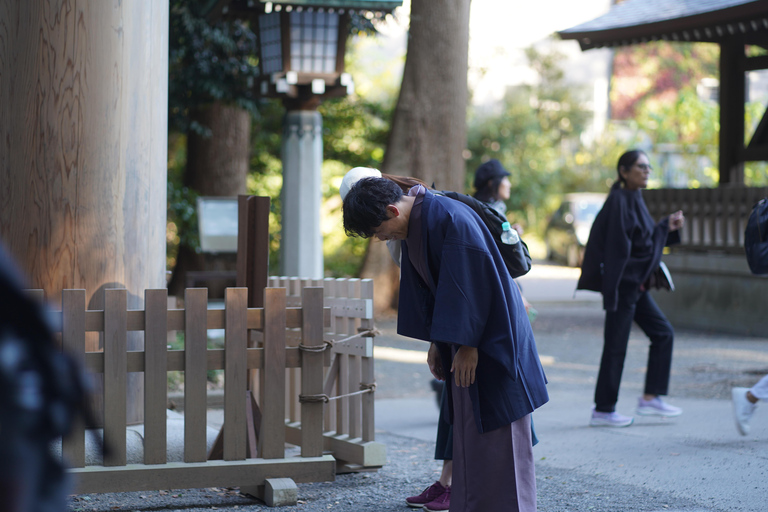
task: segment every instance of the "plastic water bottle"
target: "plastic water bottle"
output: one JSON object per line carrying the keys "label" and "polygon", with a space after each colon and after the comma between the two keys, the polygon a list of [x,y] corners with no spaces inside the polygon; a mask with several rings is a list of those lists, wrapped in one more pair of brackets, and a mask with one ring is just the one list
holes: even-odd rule
{"label": "plastic water bottle", "polygon": [[504,222],[502,225],[502,229],[503,231],[501,235],[501,241],[506,244],[511,245],[518,243],[520,239],[517,231],[512,228],[509,222]]}

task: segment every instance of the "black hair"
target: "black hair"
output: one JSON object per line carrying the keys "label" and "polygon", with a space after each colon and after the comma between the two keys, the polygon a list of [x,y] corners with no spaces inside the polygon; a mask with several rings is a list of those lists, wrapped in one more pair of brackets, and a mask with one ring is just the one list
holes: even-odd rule
{"label": "black hair", "polygon": [[484,202],[491,202],[498,199],[498,190],[501,183],[506,176],[498,176],[489,180],[484,184],[478,188],[474,195],[475,198]]}
{"label": "black hair", "polygon": [[624,184],[625,180],[620,171],[623,168],[629,170],[638,160],[641,155],[645,155],[647,156],[645,152],[637,149],[627,151],[621,155],[618,161],[617,165],[618,183]]}
{"label": "black hair", "polygon": [[343,226],[348,236],[358,236],[364,238],[368,238],[374,235],[374,229],[378,227],[388,219],[386,206],[398,203],[404,194],[402,189],[394,182],[385,178],[368,177],[359,180],[353,185],[343,201]]}

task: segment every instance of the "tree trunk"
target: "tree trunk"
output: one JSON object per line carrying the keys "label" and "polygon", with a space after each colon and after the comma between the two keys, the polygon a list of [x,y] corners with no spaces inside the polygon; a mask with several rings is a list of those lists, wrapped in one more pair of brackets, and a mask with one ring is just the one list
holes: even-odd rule
{"label": "tree trunk", "polygon": [[[465,164],[462,153],[466,146],[466,111],[468,95],[467,80],[470,0],[412,0],[406,61],[400,93],[395,111],[382,169],[385,173],[418,177],[439,189],[463,191],[465,180]],[[374,242],[370,244],[361,275],[374,279],[375,303],[377,311],[381,312],[396,305],[398,275],[384,244]]]}
{"label": "tree trunk", "polygon": [[[251,119],[249,113],[243,109],[218,103],[196,109],[191,115],[192,120],[209,129],[211,133],[208,137],[189,131],[187,142],[187,162],[184,183],[201,195],[228,197],[246,193],[246,177],[249,165]],[[203,270],[235,270],[235,255],[223,255],[215,257],[197,253],[191,248],[181,245],[171,281],[168,286],[170,295],[181,296],[186,285],[186,275],[188,271]]]}

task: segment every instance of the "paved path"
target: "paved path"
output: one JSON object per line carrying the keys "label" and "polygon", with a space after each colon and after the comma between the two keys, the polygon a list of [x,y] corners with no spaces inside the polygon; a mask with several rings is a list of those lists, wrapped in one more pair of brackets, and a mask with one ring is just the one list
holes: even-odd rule
{"label": "paved path", "polygon": [[[534,450],[538,468],[556,468],[583,475],[598,475],[613,482],[688,499],[707,510],[750,511],[768,511],[768,404],[761,404],[754,415],[750,437],[740,437],[734,426],[729,396],[731,385],[749,385],[768,372],[768,339],[690,332],[677,332],[669,401],[683,408],[685,414],[675,419],[657,419],[637,416],[634,426],[622,429],[590,428],[588,423],[602,343],[602,309],[599,295],[583,291],[573,297],[578,270],[540,265],[521,281],[526,297],[540,312],[533,328],[549,380],[550,402],[534,414],[537,433],[542,441]],[[424,385],[425,395],[396,399],[381,399],[376,401],[377,429],[434,442],[437,410],[434,398]],[[617,411],[633,415],[637,397],[642,391],[648,340],[637,330],[633,330]],[[397,345],[394,324],[385,322],[379,326],[385,333],[381,342]]]}

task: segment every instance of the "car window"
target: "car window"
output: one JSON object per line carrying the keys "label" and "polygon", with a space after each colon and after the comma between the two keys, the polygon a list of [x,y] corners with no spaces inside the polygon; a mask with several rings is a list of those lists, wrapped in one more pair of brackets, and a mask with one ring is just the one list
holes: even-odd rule
{"label": "car window", "polygon": [[578,201],[573,204],[573,212],[577,221],[587,223],[593,222],[597,214],[600,210],[602,206],[602,203],[598,203],[582,200],[583,201]]}

